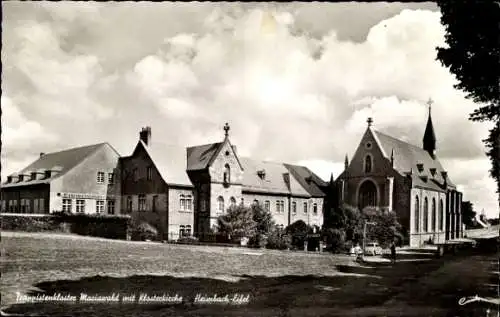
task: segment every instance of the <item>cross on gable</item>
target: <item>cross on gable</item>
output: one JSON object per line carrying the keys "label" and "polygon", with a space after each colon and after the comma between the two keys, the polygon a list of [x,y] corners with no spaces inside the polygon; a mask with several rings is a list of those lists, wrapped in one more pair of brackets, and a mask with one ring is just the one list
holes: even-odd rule
{"label": "cross on gable", "polygon": [[224,132],[225,130],[225,135],[227,138],[228,134],[228,133],[230,129],[228,122],[227,124],[226,122],[223,128]]}
{"label": "cross on gable", "polygon": [[427,104],[429,108],[430,111],[432,106],[432,105],[434,102],[430,97],[429,100],[428,99]]}
{"label": "cross on gable", "polygon": [[373,122],[372,116],[371,118],[370,116],[367,120],[368,126],[371,126]]}

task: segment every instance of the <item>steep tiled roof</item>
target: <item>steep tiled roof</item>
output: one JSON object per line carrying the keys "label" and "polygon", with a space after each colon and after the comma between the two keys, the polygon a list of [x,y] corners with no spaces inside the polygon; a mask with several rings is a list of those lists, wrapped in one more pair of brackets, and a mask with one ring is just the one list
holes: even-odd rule
{"label": "steep tiled roof", "polygon": [[321,187],[325,188],[328,184],[319,177],[309,169],[307,167],[295,165],[288,164],[284,164],[285,166],[304,189],[306,189],[309,194],[314,197],[324,197],[325,194]]}
{"label": "steep tiled roof", "polygon": [[[280,163],[254,160],[249,158],[241,158],[241,161],[244,168],[243,185],[243,190],[265,193],[286,194],[291,194],[297,196],[302,196],[309,197],[310,195],[291,174],[285,166],[284,164]],[[265,177],[263,178],[259,177],[258,172],[261,171],[265,171]],[[288,177],[290,181],[287,181],[285,174],[291,175]]]}
{"label": "steep tiled roof", "polygon": [[155,142],[148,146],[142,140],[138,143],[143,146],[158,170],[164,181],[169,185],[192,186],[191,182],[186,171],[186,148],[170,145]]}
{"label": "steep tiled roof", "polygon": [[[429,153],[422,148],[413,145],[377,131],[373,130],[375,137],[389,160],[392,152],[394,153],[394,168],[402,175],[411,171],[412,171],[412,176],[413,184],[417,186],[438,190],[444,190],[441,186],[444,182],[440,171],[445,171],[437,157],[434,160]],[[424,171],[419,172],[417,164],[423,164]],[[449,187],[454,187],[454,186],[448,176],[447,180]],[[437,169],[433,177],[431,173],[431,168]],[[424,181],[423,177],[427,177],[427,181]]]}
{"label": "steep tiled roof", "polygon": [[222,143],[223,142],[214,143],[197,146],[187,147],[187,170],[201,170],[207,168],[209,163],[218,150]]}
{"label": "steep tiled roof", "polygon": [[51,153],[47,153],[40,157],[35,161],[17,173],[11,175],[28,174],[32,172],[39,172],[43,173],[44,170],[52,170],[57,169],[59,172],[50,178],[2,184],[2,187],[12,187],[37,184],[42,183],[48,183],[52,180],[63,175],[102,147],[109,144],[105,143],[97,144],[79,147]]}

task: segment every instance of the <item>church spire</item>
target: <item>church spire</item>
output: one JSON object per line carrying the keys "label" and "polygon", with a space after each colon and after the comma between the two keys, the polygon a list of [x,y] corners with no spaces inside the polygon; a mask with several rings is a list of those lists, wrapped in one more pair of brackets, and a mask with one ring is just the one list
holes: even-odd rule
{"label": "church spire", "polygon": [[346,171],[349,165],[348,155],[346,153],[345,158],[344,165],[345,169]]}
{"label": "church spire", "polygon": [[427,103],[428,107],[429,105],[429,110],[427,123],[423,139],[423,149],[426,151],[434,158],[436,147],[436,139],[433,126],[431,114],[431,107],[433,103],[432,99],[428,99],[430,100]]}

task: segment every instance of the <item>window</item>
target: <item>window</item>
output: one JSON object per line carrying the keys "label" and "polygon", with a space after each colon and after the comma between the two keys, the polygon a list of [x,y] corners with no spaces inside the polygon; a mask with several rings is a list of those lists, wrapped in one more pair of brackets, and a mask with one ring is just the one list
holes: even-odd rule
{"label": "window", "polygon": [[436,231],[436,227],[437,221],[436,216],[436,202],[435,198],[432,199],[431,212],[431,229],[433,232]]}
{"label": "window", "polygon": [[428,231],[428,200],[426,196],[424,199],[423,216],[423,231],[426,232]]}
{"label": "window", "polygon": [[44,173],[44,177],[46,178],[50,178],[51,176],[51,171],[50,170],[46,170]]}
{"label": "window", "polygon": [[31,180],[36,180],[36,175],[37,173],[36,172],[32,172],[31,175]]}
{"label": "window", "polygon": [[371,142],[367,142],[365,145],[365,146],[367,149],[371,149],[372,145],[372,143]]}
{"label": "window", "polygon": [[371,173],[372,171],[372,159],[371,155],[366,155],[365,159],[365,163],[364,168],[365,173]]}
{"label": "window", "polygon": [[97,175],[97,183],[104,183],[104,172],[98,172]]}
{"label": "window", "polygon": [[152,167],[150,166],[148,167],[147,168],[147,180],[152,180],[152,173],[153,175],[152,171]]}
{"label": "window", "polygon": [[270,210],[270,201],[266,200],[264,204],[265,208],[265,210],[269,212]]}
{"label": "window", "polygon": [[207,209],[207,201],[204,199],[202,199],[201,202],[201,206],[200,208],[202,212],[205,212]]}
{"label": "window", "polygon": [[217,200],[218,204],[217,212],[222,213],[224,212],[224,200],[222,196],[219,196]]}
{"label": "window", "polygon": [[256,198],[253,202],[254,205],[259,205],[259,202]]}
{"label": "window", "polygon": [[358,206],[359,210],[363,211],[365,207],[372,207],[377,206],[377,188],[374,182],[370,180],[365,180],[361,185],[359,188],[358,199]]}
{"label": "window", "polygon": [[183,225],[181,225],[179,231],[179,238],[184,237],[185,235],[185,226]]}
{"label": "window", "polygon": [[243,207],[244,204],[244,198],[241,198],[241,202],[240,202]]}
{"label": "window", "polygon": [[444,214],[443,201],[444,200],[440,199],[439,206],[439,230],[445,231],[444,224]]}
{"label": "window", "polygon": [[292,202],[292,214],[294,214],[294,216],[297,212],[297,204],[296,202]]}
{"label": "window", "polygon": [[180,196],[180,210],[182,211],[186,210],[186,200],[184,195],[182,193]]}
{"label": "window", "polygon": [[236,199],[233,197],[230,198],[230,203],[231,207],[235,207],[236,205]]}
{"label": "window", "polygon": [[414,206],[415,211],[414,224],[415,232],[418,233],[420,229],[419,223],[420,213],[420,209],[419,198],[420,197],[416,196],[415,201],[415,208]]}
{"label": "window", "polygon": [[21,213],[30,213],[30,201],[27,199],[21,199],[20,205]]}
{"label": "window", "polygon": [[280,223],[279,228],[282,232],[284,230],[284,226],[285,225],[281,224]]}
{"label": "window", "polygon": [[35,213],[39,213],[38,199],[34,199],[33,202],[33,212]]}
{"label": "window", "polygon": [[6,208],[7,203],[6,200],[2,200],[1,203],[1,212],[5,212],[7,211]]}
{"label": "window", "polygon": [[224,176],[224,182],[225,184],[229,184],[230,182],[230,168],[229,164],[225,164],[225,168],[223,178]]}
{"label": "window", "polygon": [[137,181],[138,179],[138,177],[137,168],[134,168],[132,173],[133,179],[133,181]]}
{"label": "window", "polygon": [[185,230],[185,235],[187,236],[191,236],[191,227],[190,225],[186,225]]}
{"label": "window", "polygon": [[318,212],[318,208],[317,203],[314,203],[313,206],[313,212],[316,216]]}
{"label": "window", "polygon": [[114,184],[114,173],[108,173],[108,183],[110,184]]}
{"label": "window", "polygon": [[191,195],[187,195],[185,199],[186,199],[186,211],[192,211],[193,199]]}
{"label": "window", "polygon": [[65,212],[71,213],[72,211],[72,199],[63,199],[63,202],[62,211]]}
{"label": "window", "polygon": [[127,212],[130,213],[132,212],[133,203],[132,198],[133,197],[129,196],[127,198]]}
{"label": "window", "polygon": [[39,212],[41,213],[45,213],[45,202],[44,198],[40,198],[39,201]]}
{"label": "window", "polygon": [[84,213],[85,211],[85,200],[76,200],[76,212],[79,213]]}
{"label": "window", "polygon": [[96,203],[96,213],[103,213],[104,211],[104,201],[102,200],[97,200]]}
{"label": "window", "polygon": [[138,202],[138,207],[139,211],[146,211],[146,196],[142,194],[143,195],[139,195]]}
{"label": "window", "polygon": [[307,206],[307,202],[304,202],[303,205],[303,213],[306,214],[307,214],[308,209]]}
{"label": "window", "polygon": [[107,213],[110,214],[115,214],[115,200],[108,200],[107,203]]}
{"label": "window", "polygon": [[283,213],[284,211],[284,201],[277,201],[276,204],[276,211],[279,213]]}
{"label": "window", "polygon": [[157,210],[158,196],[156,195],[153,196],[152,205],[152,212],[157,212]]}

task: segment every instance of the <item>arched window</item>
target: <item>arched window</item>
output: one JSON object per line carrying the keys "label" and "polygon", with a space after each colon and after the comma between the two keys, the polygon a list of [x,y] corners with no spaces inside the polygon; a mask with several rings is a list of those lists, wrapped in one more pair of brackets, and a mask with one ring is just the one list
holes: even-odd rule
{"label": "arched window", "polygon": [[231,207],[237,206],[236,205],[236,199],[233,197],[231,197],[230,200]]}
{"label": "arched window", "polygon": [[436,216],[436,202],[435,198],[432,199],[431,212],[431,229],[433,232],[436,231],[436,227],[437,221]]}
{"label": "arched window", "polygon": [[428,232],[428,211],[429,213],[428,206],[428,201],[427,197],[424,198],[423,215],[423,230],[424,232]]}
{"label": "arched window", "polygon": [[229,164],[225,164],[224,175],[224,183],[229,184],[230,182],[230,168]]}
{"label": "arched window", "polygon": [[294,214],[294,216],[297,212],[297,204],[296,202],[292,202],[292,214]]}
{"label": "arched window", "polygon": [[316,215],[318,211],[318,208],[317,203],[314,203],[313,206],[313,214],[315,214]]}
{"label": "arched window", "polygon": [[217,200],[218,204],[217,212],[222,213],[224,212],[224,198],[221,196],[219,196]]}
{"label": "arched window", "polygon": [[444,200],[440,199],[439,206],[439,230],[444,231],[444,214],[443,201]]}
{"label": "arched window", "polygon": [[358,200],[359,209],[362,210],[366,207],[368,206],[372,206],[376,207],[377,205],[377,190],[376,186],[372,181],[368,180],[362,183],[359,189],[359,193]]}
{"label": "arched window", "polygon": [[368,154],[368,155],[365,156],[364,169],[365,173],[371,173],[372,171],[372,156]]}
{"label": "arched window", "polygon": [[415,231],[417,234],[420,230],[419,222],[420,214],[420,209],[419,198],[420,197],[416,196],[415,201],[415,212],[414,223]]}
{"label": "arched window", "polygon": [[257,205],[255,206],[259,205],[259,202],[256,198],[253,202],[253,205]]}
{"label": "arched window", "polygon": [[187,211],[191,211],[192,209],[192,196],[190,195],[186,195],[185,198],[185,206],[186,206],[185,210]]}
{"label": "arched window", "polygon": [[266,200],[264,204],[264,207],[266,211],[270,212],[270,201],[268,200]]}

